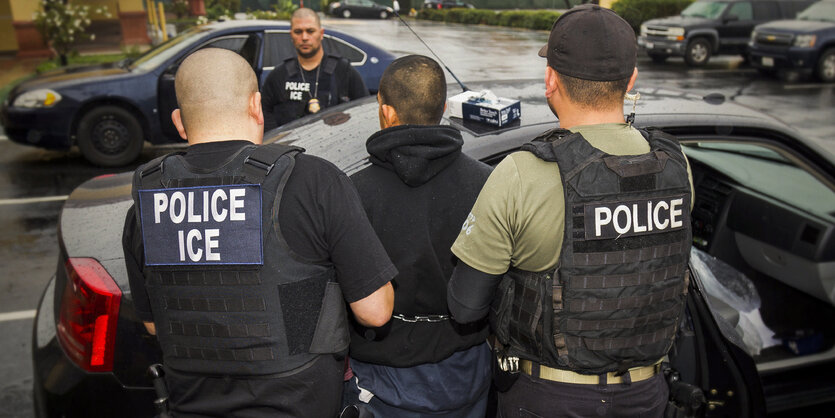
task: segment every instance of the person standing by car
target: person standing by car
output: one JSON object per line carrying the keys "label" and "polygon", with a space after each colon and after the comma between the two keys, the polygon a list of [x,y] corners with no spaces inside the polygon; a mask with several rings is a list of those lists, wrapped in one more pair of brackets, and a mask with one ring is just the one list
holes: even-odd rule
{"label": "person standing by car", "polygon": [[346,385],[345,400],[350,403],[364,402],[377,417],[484,417],[490,378],[491,351],[486,343],[487,321],[463,326],[450,319],[446,301],[446,286],[453,269],[450,247],[458,230],[490,172],[490,167],[463,154],[461,133],[453,127],[438,125],[445,110],[446,83],[442,69],[435,61],[425,56],[409,55],[395,60],[383,73],[378,94],[380,130],[367,140],[366,146],[372,165],[351,176],[372,224],[399,272],[395,280],[395,308],[392,320],[383,328],[371,329],[355,324],[351,334],[350,364],[355,375]]}
{"label": "person standing by car", "polygon": [[136,314],[157,337],[162,351],[171,407],[175,416],[270,416],[317,417],[336,416],[339,412],[348,334],[345,300],[358,321],[372,327],[387,323],[393,306],[393,291],[389,280],[397,273],[372,229],[350,180],[329,162],[304,154],[300,148],[275,144],[259,146],[263,133],[263,116],[256,78],[249,64],[236,53],[210,47],[187,57],[176,74],[175,89],[180,107],[172,112],[172,121],[189,145],[185,152],[166,155],[139,167],[134,174],[133,205],[127,216],[123,238],[126,265]]}
{"label": "person standing by car", "polygon": [[662,417],[668,398],[668,386],[658,368],[672,343],[683,309],[688,280],[686,271],[691,241],[690,214],[692,190],[688,165],[676,139],[657,130],[639,131],[624,121],[623,100],[637,78],[635,35],[629,25],[612,11],[595,5],[582,5],[569,10],[554,23],[547,44],[538,54],[547,58],[545,80],[547,101],[562,127],[546,132],[503,160],[492,172],[451,250],[460,259],[448,286],[448,303],[455,319],[464,323],[489,315],[500,368],[499,416],[516,416],[523,410],[538,416]]}
{"label": "person standing by car", "polygon": [[291,16],[291,36],[297,55],[284,61],[267,78],[262,88],[262,105],[265,117],[265,130],[270,130],[306,115],[319,112],[321,109],[367,96],[369,92],[360,75],[350,64],[346,58],[334,55],[334,51],[325,51],[322,46],[324,31],[321,25],[319,16],[313,10],[306,8],[298,8]]}

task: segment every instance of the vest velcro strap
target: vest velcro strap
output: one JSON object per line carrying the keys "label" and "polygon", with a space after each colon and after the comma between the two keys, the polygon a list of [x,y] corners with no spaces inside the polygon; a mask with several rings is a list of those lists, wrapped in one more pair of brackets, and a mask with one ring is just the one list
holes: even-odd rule
{"label": "vest velcro strap", "polygon": [[588,266],[618,264],[633,263],[677,255],[689,250],[689,243],[686,247],[680,241],[675,243],[622,251],[589,253],[573,253],[573,262],[575,266]]}
{"label": "vest velcro strap", "polygon": [[618,350],[648,345],[664,341],[669,341],[673,336],[678,328],[675,324],[651,333],[636,335],[636,336],[620,338],[587,338],[570,336],[566,337],[567,344],[572,347],[583,347],[589,350],[595,351],[614,350]]}
{"label": "vest velcro strap", "polygon": [[233,271],[160,271],[153,275],[157,285],[178,286],[226,286],[257,285],[261,283],[260,277],[255,271],[251,272]]}
{"label": "vest velcro strap", "polygon": [[676,285],[659,292],[652,293],[647,295],[618,298],[602,299],[587,298],[570,300],[568,304],[568,311],[575,312],[610,311],[639,308],[652,305],[663,301],[672,299],[682,294],[682,285]]}
{"label": "vest velcro strap", "polygon": [[626,158],[622,156],[613,156],[602,158],[608,168],[618,174],[619,177],[632,177],[662,172],[669,157],[666,152],[658,151],[631,158]]}
{"label": "vest velcro strap", "polygon": [[209,312],[255,312],[266,311],[266,305],[264,299],[260,297],[246,298],[187,298],[165,297],[166,310]]}
{"label": "vest velcro strap", "polygon": [[661,282],[682,275],[684,268],[683,264],[678,263],[660,270],[622,275],[586,276],[574,276],[569,279],[569,288],[576,289],[594,289],[617,288],[637,286],[651,284]]}
{"label": "vest velcro strap", "polygon": [[210,348],[188,347],[176,345],[173,348],[175,357],[185,358],[195,360],[228,361],[265,361],[274,360],[275,356],[272,350],[268,347],[247,349],[218,349]]}
{"label": "vest velcro strap", "polygon": [[677,306],[670,309],[660,312],[644,316],[618,320],[589,320],[569,319],[565,321],[564,331],[597,331],[609,329],[631,329],[645,326],[651,324],[657,323],[669,318],[676,318],[681,309]]}
{"label": "vest velcro strap", "polygon": [[176,321],[171,321],[169,325],[171,335],[194,337],[227,338],[268,337],[270,336],[269,324],[265,323],[259,324],[238,324],[228,325],[204,323],[192,323]]}

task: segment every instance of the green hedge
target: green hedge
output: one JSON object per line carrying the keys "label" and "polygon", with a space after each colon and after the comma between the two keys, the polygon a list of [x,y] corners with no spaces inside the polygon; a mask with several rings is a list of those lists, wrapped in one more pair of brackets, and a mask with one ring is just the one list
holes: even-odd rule
{"label": "green hedge", "polygon": [[499,12],[480,9],[421,9],[418,13],[417,18],[427,20],[452,23],[481,24],[543,30],[549,30],[555,20],[559,17],[561,13],[551,11],[514,10]]}
{"label": "green hedge", "polygon": [[681,11],[693,2],[693,0],[619,0],[612,5],[612,10],[625,19],[633,28],[636,32],[639,32],[641,23],[654,18],[678,15]]}

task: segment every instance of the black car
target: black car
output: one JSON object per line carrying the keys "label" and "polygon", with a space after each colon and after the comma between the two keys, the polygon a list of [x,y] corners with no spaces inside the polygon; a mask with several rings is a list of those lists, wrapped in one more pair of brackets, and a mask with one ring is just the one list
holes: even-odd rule
{"label": "black car", "polygon": [[[715,95],[703,97],[669,90],[640,88],[636,125],[660,127],[679,137],[690,162],[695,186],[695,207],[692,213],[694,248],[686,313],[669,359],[684,381],[700,387],[708,400],[702,407],[707,416],[750,417],[835,400],[835,272],[835,158],[778,121]],[[41,297],[33,332],[34,397],[37,416],[151,416],[153,394],[145,369],[162,358],[155,338],[148,334],[134,312],[121,246],[122,227],[131,199],[131,173],[90,179],[71,193],[60,214],[58,268]],[[327,109],[293,122],[265,135],[265,142],[291,143],[329,160],[350,175],[369,166],[364,140],[378,129],[378,103],[371,97]],[[499,96],[522,100],[522,118],[500,128],[446,117],[441,122],[461,129],[466,154],[492,165],[543,131],[557,127],[554,117],[542,98],[542,80],[472,85],[477,90],[489,88]]]}
{"label": "black car", "polygon": [[686,63],[691,66],[704,66],[712,55],[746,55],[751,32],[757,24],[780,19],[792,19],[801,10],[811,4],[814,0],[697,0],[689,5],[677,16],[648,20],[641,25],[638,43],[655,62],[662,62],[671,56],[683,56]]}
{"label": "black car", "polygon": [[[219,47],[235,51],[248,60],[257,74],[260,83],[264,82],[274,67],[295,54],[287,23],[272,21],[230,21],[194,27],[149,51],[135,60],[125,60],[112,64],[55,70],[23,82],[10,92],[0,111],[0,120],[9,139],[25,145],[64,150],[76,144],[86,159],[100,166],[123,166],[137,158],[146,140],[153,144],[182,142],[170,118],[171,113],[177,104],[173,86],[175,73],[180,62],[193,51],[207,47]],[[372,93],[376,91],[382,72],[396,56],[371,44],[335,30],[328,30],[323,41],[323,47],[347,58],[358,71]]]}
{"label": "black car", "polygon": [[766,73],[772,73],[782,70],[792,70],[814,75],[823,82],[835,82],[835,0],[824,0],[812,5],[797,15],[797,19],[776,21],[756,26],[752,33],[749,45],[749,60],[752,66]]}
{"label": "black car", "polygon": [[463,8],[467,8],[472,9],[476,7],[470,3],[466,3],[456,0],[424,0],[423,8],[432,9],[440,9]]}
{"label": "black car", "polygon": [[328,11],[332,16],[347,18],[372,18],[387,19],[394,15],[394,10],[390,7],[382,5],[370,0],[341,0],[337,2],[331,3],[328,7]]}

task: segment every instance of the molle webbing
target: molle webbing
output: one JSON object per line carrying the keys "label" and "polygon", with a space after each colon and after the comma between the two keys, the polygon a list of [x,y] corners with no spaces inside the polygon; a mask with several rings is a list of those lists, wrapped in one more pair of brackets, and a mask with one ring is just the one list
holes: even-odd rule
{"label": "molle webbing", "polygon": [[[629,337],[613,338],[586,338],[566,336],[565,340],[568,347],[581,347],[588,350],[597,351],[620,350],[653,344],[664,341],[671,341],[678,326],[674,324],[650,333],[635,335]],[[656,360],[664,355],[662,353]]]}
{"label": "molle webbing", "polygon": [[190,347],[178,345],[173,345],[174,357],[192,359],[190,360],[213,361],[255,362],[275,360],[276,358],[275,354],[271,348],[267,347],[236,349],[221,349],[202,347]]}
{"label": "molle webbing", "polygon": [[652,271],[627,274],[613,275],[585,276],[573,276],[568,279],[568,287],[574,289],[616,288],[652,284],[668,280],[673,277],[680,277],[684,272],[684,267],[680,264],[675,264],[664,268]]}
{"label": "molle webbing", "polygon": [[193,323],[177,321],[169,321],[169,331],[172,335],[210,337],[217,338],[235,338],[258,337],[266,337],[270,336],[270,329],[268,323],[252,324],[235,324],[227,325],[207,323]]}
{"label": "molle webbing", "polygon": [[689,253],[690,249],[690,244],[680,242],[676,243],[654,246],[646,248],[618,251],[591,253],[574,253],[572,262],[576,266],[597,266],[619,264],[634,263],[665,258],[676,255]]}
{"label": "molle webbing", "polygon": [[566,304],[568,312],[591,312],[610,311],[632,309],[638,309],[657,304],[666,300],[672,299],[684,292],[681,285],[665,289],[661,291],[639,296],[623,297],[619,297],[608,299],[596,299],[588,298],[572,300]]}
{"label": "molle webbing", "polygon": [[190,271],[162,271],[152,275],[157,285],[165,285],[198,286],[202,285],[213,286],[227,286],[256,285],[261,283],[259,275],[254,271],[200,271],[196,272]]}
{"label": "molle webbing", "polygon": [[259,312],[266,311],[266,303],[262,297],[252,297],[208,298],[164,297],[166,310],[185,311],[210,312]]}

